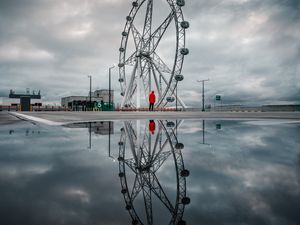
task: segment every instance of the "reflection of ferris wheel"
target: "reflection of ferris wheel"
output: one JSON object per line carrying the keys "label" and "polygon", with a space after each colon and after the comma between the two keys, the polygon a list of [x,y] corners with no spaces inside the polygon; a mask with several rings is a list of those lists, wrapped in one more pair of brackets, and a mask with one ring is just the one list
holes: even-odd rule
{"label": "reflection of ferris wheel", "polygon": [[[184,102],[174,93],[178,83],[178,81],[182,81],[184,77],[181,73],[184,57],[190,52],[185,46],[185,29],[189,28],[189,23],[185,21],[181,9],[185,4],[185,0],[164,0],[161,2],[166,2],[170,9],[170,13],[163,20],[158,27],[154,26],[154,20],[153,16],[154,10],[154,0],[136,0],[132,2],[132,8],[129,14],[126,18],[126,24],[122,36],[119,59],[119,80],[121,87],[121,94],[123,97],[121,107],[140,108],[147,100],[148,95],[151,90],[155,91],[158,98],[156,103],[156,107],[164,107],[171,104],[177,99],[180,105],[185,108]],[[175,55],[168,57],[172,59],[172,63],[165,63],[161,56],[159,48],[161,40],[168,30],[172,30],[169,25],[174,21],[175,23],[175,29],[171,36],[177,36],[173,46],[168,44],[168,49],[175,51]],[[143,11],[147,14],[142,16],[143,24],[140,29],[136,26]],[[133,50],[128,49],[131,43]],[[140,102],[145,96],[145,102]],[[144,91],[144,96],[140,93]]]}
{"label": "reflection of ferris wheel", "polygon": [[[165,124],[161,121],[158,121],[158,131],[155,136],[146,131],[141,140],[139,124],[137,124],[137,129],[134,129],[133,123],[125,122],[124,126],[121,130],[121,136],[119,144],[119,173],[122,189],[121,191],[124,197],[126,207],[132,219],[132,224],[137,224],[141,225],[145,224],[150,225],[154,225],[153,212],[153,204],[154,198],[169,211],[171,219],[169,225],[186,225],[185,221],[182,219],[185,206],[190,203],[190,199],[186,195],[186,177],[189,176],[189,171],[185,169],[181,151],[184,147],[182,143],[178,143],[177,137],[175,131],[177,127],[172,121]],[[175,167],[176,187],[177,190],[175,200],[171,201],[167,195],[156,174],[163,164],[167,161],[170,156],[173,156]],[[138,198],[142,198],[145,206],[144,219],[136,210],[136,202]],[[130,178],[133,178],[133,185],[130,186]],[[175,125],[175,129],[166,128]],[[129,149],[125,150],[128,145]]]}

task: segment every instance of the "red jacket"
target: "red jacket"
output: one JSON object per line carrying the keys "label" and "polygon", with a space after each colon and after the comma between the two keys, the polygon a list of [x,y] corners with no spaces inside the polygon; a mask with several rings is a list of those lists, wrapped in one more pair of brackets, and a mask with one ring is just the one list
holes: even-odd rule
{"label": "red jacket", "polygon": [[156,99],[156,97],[154,93],[155,92],[151,92],[149,96],[149,103],[155,103]]}

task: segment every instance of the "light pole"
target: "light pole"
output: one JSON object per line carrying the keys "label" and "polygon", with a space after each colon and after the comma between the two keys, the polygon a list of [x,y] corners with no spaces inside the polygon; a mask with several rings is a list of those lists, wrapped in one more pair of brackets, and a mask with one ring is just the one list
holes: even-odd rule
{"label": "light pole", "polygon": [[91,104],[92,106],[91,101],[92,103],[91,96],[92,82],[92,76],[90,75],[88,75],[88,77],[90,80],[90,85],[89,98],[89,110],[91,111],[92,107]]}
{"label": "light pole", "polygon": [[209,81],[209,79],[205,79],[207,80],[197,80],[197,82],[202,82],[202,111],[204,112],[205,111],[204,96],[204,82]]}
{"label": "light pole", "polygon": [[113,67],[109,67],[109,109],[111,109],[111,69],[112,69],[116,66],[111,66]]}

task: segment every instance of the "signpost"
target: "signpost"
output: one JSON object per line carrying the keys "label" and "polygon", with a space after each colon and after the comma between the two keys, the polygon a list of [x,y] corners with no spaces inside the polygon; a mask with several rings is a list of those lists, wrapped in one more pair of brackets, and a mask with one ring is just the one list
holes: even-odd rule
{"label": "signpost", "polygon": [[222,110],[222,95],[218,94],[215,96],[215,102],[216,100],[218,102],[219,100],[221,107],[220,109]]}
{"label": "signpost", "polygon": [[209,79],[205,80],[197,80],[197,82],[202,82],[202,109],[203,113],[205,110],[205,106],[204,99],[205,101],[204,94],[204,82],[209,81]]}

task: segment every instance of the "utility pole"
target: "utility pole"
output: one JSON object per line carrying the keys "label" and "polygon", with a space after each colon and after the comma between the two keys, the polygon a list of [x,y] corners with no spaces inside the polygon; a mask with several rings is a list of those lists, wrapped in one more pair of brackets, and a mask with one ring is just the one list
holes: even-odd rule
{"label": "utility pole", "polygon": [[111,111],[111,69],[112,69],[116,66],[111,66],[113,67],[109,67],[109,108]]}
{"label": "utility pole", "polygon": [[205,109],[204,96],[204,82],[209,81],[209,79],[205,79],[207,80],[197,80],[197,82],[202,82],[202,110],[204,113]]}
{"label": "utility pole", "polygon": [[91,92],[92,86],[92,77],[93,76],[89,75],[88,76],[90,80],[90,84],[89,99],[89,110],[92,111],[92,106],[91,102],[92,102],[91,98],[91,94],[92,90]]}

